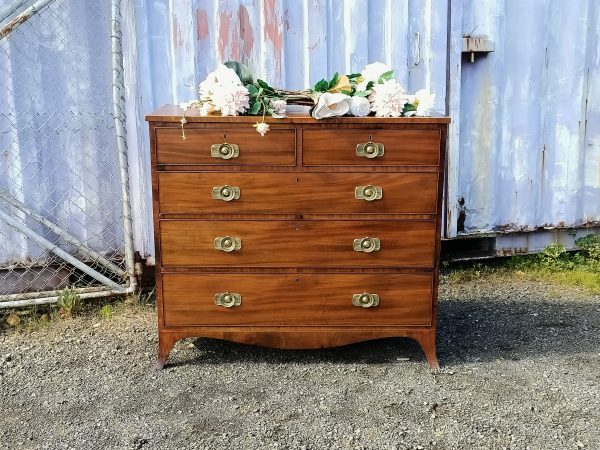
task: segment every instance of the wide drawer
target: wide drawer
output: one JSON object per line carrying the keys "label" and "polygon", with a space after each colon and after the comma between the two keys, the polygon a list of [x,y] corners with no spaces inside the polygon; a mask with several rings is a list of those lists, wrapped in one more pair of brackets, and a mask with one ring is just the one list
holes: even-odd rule
{"label": "wide drawer", "polygon": [[[163,312],[166,326],[193,326],[197,325],[234,326],[369,326],[428,326],[431,322],[433,276],[429,274],[211,274],[184,274],[168,273],[163,275]],[[379,295],[379,305],[366,308],[352,305],[353,295],[367,292]],[[215,296],[227,292],[241,294],[241,302],[238,306],[228,307],[215,305]]]}
{"label": "wide drawer", "polygon": [[[380,221],[306,220],[296,221],[288,220],[270,221],[248,220],[220,221],[162,220],[160,226],[162,264],[164,268],[170,266],[253,267],[361,267],[369,268],[384,267],[433,267],[436,237],[436,225],[434,220],[408,221]],[[231,237],[230,243],[239,238],[242,247],[228,252],[216,249],[218,237],[222,246],[224,237]],[[355,250],[355,241],[370,237],[368,250],[376,247],[375,240],[379,240],[379,250],[368,252]]]}
{"label": "wide drawer", "polygon": [[[164,172],[159,174],[160,213],[246,214],[283,213],[334,213],[343,214],[362,213],[369,214],[392,213],[413,213],[432,214],[436,213],[438,173],[432,173],[277,173],[198,173]],[[371,199],[379,195],[367,195],[378,190],[382,199]]]}
{"label": "wide drawer", "polygon": [[[156,128],[157,158],[158,164],[213,165],[281,165],[290,166],[295,164],[295,129],[273,129],[264,137],[259,135],[251,126],[247,125],[242,129],[228,128],[216,129],[196,129],[190,128],[185,130],[186,140],[182,139],[180,128]],[[213,151],[212,146],[225,143],[238,145],[239,154],[229,157],[229,147],[223,149],[224,154]],[[216,154],[220,154],[226,158],[217,157]]]}
{"label": "wide drawer", "polygon": [[[320,129],[318,130],[304,130],[302,138],[303,160],[303,165],[361,165],[370,166],[403,165],[434,166],[439,164],[440,146],[440,131],[435,129],[411,130],[331,129]],[[371,158],[357,155],[357,145],[371,142],[383,144],[383,155]]]}

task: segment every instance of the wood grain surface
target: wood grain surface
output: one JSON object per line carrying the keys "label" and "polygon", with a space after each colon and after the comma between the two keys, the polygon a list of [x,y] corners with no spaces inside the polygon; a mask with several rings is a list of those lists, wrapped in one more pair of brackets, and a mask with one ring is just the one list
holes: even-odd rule
{"label": "wood grain surface", "polygon": [[[251,274],[170,274],[163,274],[163,287],[165,324],[169,326],[209,325],[225,326],[229,325],[248,326],[278,326],[299,324],[317,326],[372,326],[413,325],[428,326],[431,321],[431,300],[433,276],[421,274],[387,274],[385,278],[378,274]],[[214,294],[234,291],[242,295],[242,305],[230,308],[214,305]],[[352,305],[352,295],[363,292],[376,293],[381,297],[377,307],[365,308]]]}
{"label": "wood grain surface", "polygon": [[[295,129],[273,129],[264,137],[257,133],[252,126],[242,128],[226,127],[214,129],[201,129],[189,128],[186,132],[186,140],[182,139],[181,129],[173,128],[156,128],[157,154],[157,160],[159,164],[187,164],[210,165],[295,165]],[[211,145],[225,142],[239,145],[239,157],[230,159],[215,158],[211,156]]]}
{"label": "wood grain surface", "polygon": [[[435,221],[305,221],[276,221],[241,220],[218,221],[164,220],[160,223],[162,266],[293,267],[297,266],[320,267],[417,267],[430,268],[434,266],[435,234]],[[214,249],[214,238],[225,236],[239,237],[243,241],[241,250],[228,253]],[[381,241],[381,250],[369,253],[353,251],[353,240],[368,237],[378,237]]]}
{"label": "wood grain surface", "polygon": [[[354,129],[345,130],[329,129],[304,129],[302,133],[302,150],[303,154],[302,163],[306,165],[351,165],[370,166],[393,165],[422,165],[437,166],[439,161],[440,130],[415,130],[373,129],[365,128],[360,130]],[[370,159],[356,154],[356,146],[371,141],[384,144],[384,154],[380,157]]]}
{"label": "wood grain surface", "polygon": [[[301,174],[287,173],[172,173],[159,173],[159,192],[161,213],[236,214],[318,214],[436,214],[438,173],[305,173]],[[383,199],[368,201],[355,199],[355,187],[375,184],[383,189]],[[212,188],[224,185],[237,186],[241,190],[239,199],[228,201],[213,199]]]}

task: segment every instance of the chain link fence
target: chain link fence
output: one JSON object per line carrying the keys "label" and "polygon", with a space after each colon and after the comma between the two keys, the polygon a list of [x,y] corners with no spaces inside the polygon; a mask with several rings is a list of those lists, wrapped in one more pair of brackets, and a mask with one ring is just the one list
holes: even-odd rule
{"label": "chain link fence", "polygon": [[120,25],[120,1],[65,0],[11,1],[0,12],[0,308],[53,303],[65,287],[75,287],[82,298],[104,296],[132,292],[136,289],[133,252],[123,105],[122,59]]}

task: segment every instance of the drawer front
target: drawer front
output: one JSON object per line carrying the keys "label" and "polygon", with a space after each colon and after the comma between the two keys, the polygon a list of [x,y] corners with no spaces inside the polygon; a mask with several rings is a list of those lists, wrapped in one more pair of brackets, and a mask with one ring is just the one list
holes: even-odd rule
{"label": "drawer front", "polygon": [[[411,213],[432,214],[436,213],[438,173],[432,173],[267,173],[188,173],[164,172],[159,174],[160,213],[244,214],[283,213],[375,214],[386,213]],[[365,195],[377,188],[381,188],[381,199],[366,201]],[[228,196],[221,195],[223,188],[227,189]],[[234,197],[233,188],[239,189]]]}
{"label": "drawer front", "polygon": [[[440,146],[440,130],[395,130],[343,129],[303,130],[303,165],[355,165],[374,166],[397,165],[416,165],[435,166],[439,164]],[[383,155],[372,158],[357,155],[357,145],[366,143],[371,140],[376,143],[383,144]]]}
{"label": "drawer front", "polygon": [[[163,275],[163,298],[165,326],[217,325],[222,326],[370,326],[427,326],[431,324],[431,305],[433,277],[427,274],[195,274],[168,273]],[[353,295],[365,292],[379,295],[379,305],[366,308],[352,305]],[[238,306],[228,307],[215,305],[215,293],[235,292],[241,295],[241,302]]]}
{"label": "drawer front", "polygon": [[[212,221],[164,220],[160,222],[162,266],[264,267],[363,267],[367,268],[384,267],[433,267],[436,236],[435,221],[344,221],[340,220],[324,221],[260,221],[256,220]],[[227,252],[215,249],[215,239],[227,236],[241,239],[241,248]],[[366,237],[379,239],[379,250],[370,252],[356,251],[354,241]],[[369,248],[374,248],[375,243],[372,239]]]}
{"label": "drawer front", "polygon": [[[157,163],[162,164],[219,165],[281,165],[290,166],[295,165],[295,129],[273,129],[264,137],[260,135],[248,124],[242,129],[185,129],[186,140],[182,140],[180,128],[156,128],[157,156]],[[236,144],[239,148],[239,155],[226,159],[212,156],[212,145],[223,143]]]}

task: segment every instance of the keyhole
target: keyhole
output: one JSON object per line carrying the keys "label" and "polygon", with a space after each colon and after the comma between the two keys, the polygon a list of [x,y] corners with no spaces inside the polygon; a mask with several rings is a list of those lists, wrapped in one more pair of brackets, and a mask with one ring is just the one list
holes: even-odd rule
{"label": "keyhole", "polygon": [[296,182],[299,183],[300,182],[299,177],[297,177]]}
{"label": "keyhole", "polygon": [[227,140],[227,133],[224,133],[224,139],[226,143]]}
{"label": "keyhole", "polygon": [[369,140],[370,142],[374,139],[372,139],[372,134],[369,134]]}

